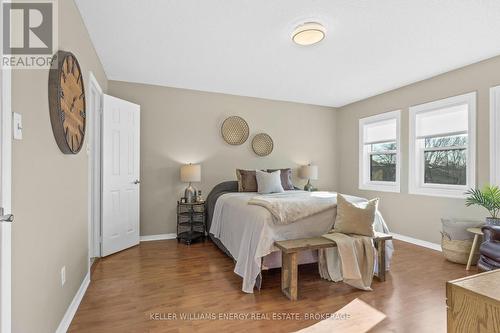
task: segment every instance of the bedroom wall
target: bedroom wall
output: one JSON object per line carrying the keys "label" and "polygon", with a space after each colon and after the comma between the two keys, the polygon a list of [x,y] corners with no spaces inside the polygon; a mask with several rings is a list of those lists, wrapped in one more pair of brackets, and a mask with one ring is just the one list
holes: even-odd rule
{"label": "bedroom wall", "polygon": [[[23,115],[23,141],[13,140],[13,190],[12,207],[15,217],[12,234],[12,317],[12,332],[33,333],[51,333],[55,331],[87,273],[88,265],[87,190],[88,157],[84,147],[78,155],[64,155],[57,146],[51,128],[48,105],[48,70],[15,70],[12,79],[12,110]],[[86,82],[88,82],[88,72],[92,71],[104,90],[107,86],[107,79],[76,6],[72,0],[59,1],[59,49],[72,51],[78,58]],[[66,284],[61,288],[60,269],[66,265]]]}
{"label": "bedroom wall", "polygon": [[[293,167],[312,162],[319,166],[319,180],[313,183],[323,189],[337,189],[337,157],[335,140],[336,112],[331,108],[277,101],[140,84],[109,81],[109,94],[128,100],[141,105],[141,235],[176,233],[176,202],[182,195],[186,185],[179,181],[179,167],[189,162],[202,164],[202,182],[194,185],[203,191],[205,197],[213,186],[225,180],[236,180],[235,168],[243,169]],[[250,125],[250,136],[246,143],[240,146],[230,146],[223,141],[220,134],[220,127],[224,119],[232,114],[242,116]],[[253,135],[262,131],[269,133],[274,140],[275,148],[269,157],[258,157],[252,152],[250,144]],[[296,179],[295,169],[295,184],[303,187],[304,181]]]}
{"label": "bedroom wall", "polygon": [[[434,243],[440,243],[440,217],[469,217],[483,219],[488,213],[478,208],[465,208],[463,199],[452,199],[408,194],[408,125],[409,121],[408,110],[410,106],[470,92],[477,91],[477,185],[481,186],[489,182],[489,88],[500,84],[500,57],[495,57],[490,59],[392,91],[351,104],[340,108],[337,116],[338,152],[341,157],[339,185],[341,191],[367,197],[381,197],[380,206],[389,226],[393,232]],[[392,193],[358,190],[358,120],[364,117],[398,109],[402,110],[401,128],[402,138],[401,193]]]}

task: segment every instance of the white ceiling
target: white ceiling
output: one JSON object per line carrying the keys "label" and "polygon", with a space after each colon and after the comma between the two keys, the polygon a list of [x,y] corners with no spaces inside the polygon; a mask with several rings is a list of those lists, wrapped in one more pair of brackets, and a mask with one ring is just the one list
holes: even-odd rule
{"label": "white ceiling", "polygon": [[[500,0],[238,0],[76,0],[109,79],[281,100],[337,107],[500,54]],[[293,44],[289,36],[296,25],[313,20],[321,22],[327,29],[327,38],[315,46],[301,47]]]}

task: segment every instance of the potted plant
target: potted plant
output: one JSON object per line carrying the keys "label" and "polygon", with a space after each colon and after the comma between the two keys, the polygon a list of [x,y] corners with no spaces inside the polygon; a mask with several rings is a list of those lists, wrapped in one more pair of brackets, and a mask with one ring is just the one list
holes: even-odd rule
{"label": "potted plant", "polygon": [[498,217],[500,210],[500,188],[497,186],[488,185],[481,189],[471,189],[466,192],[468,196],[466,199],[466,206],[477,205],[481,206],[487,209],[491,216],[486,218],[486,225],[500,225],[500,218]]}

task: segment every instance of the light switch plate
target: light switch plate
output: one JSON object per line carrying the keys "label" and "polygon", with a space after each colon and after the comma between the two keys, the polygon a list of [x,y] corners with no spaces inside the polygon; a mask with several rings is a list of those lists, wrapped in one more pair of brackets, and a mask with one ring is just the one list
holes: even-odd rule
{"label": "light switch plate", "polygon": [[14,112],[13,115],[13,138],[16,140],[22,140],[23,136],[22,129],[23,129],[22,120],[22,115]]}
{"label": "light switch plate", "polygon": [[66,268],[64,265],[61,269],[61,286],[65,286],[64,285],[66,281]]}

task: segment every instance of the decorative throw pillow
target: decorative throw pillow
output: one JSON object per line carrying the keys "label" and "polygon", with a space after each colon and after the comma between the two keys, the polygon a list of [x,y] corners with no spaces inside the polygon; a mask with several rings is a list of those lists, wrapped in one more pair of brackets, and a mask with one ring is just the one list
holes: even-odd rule
{"label": "decorative throw pillow", "polygon": [[254,170],[248,170],[236,169],[236,173],[238,182],[238,192],[257,192],[258,187],[257,189],[256,171]]}
{"label": "decorative throw pillow", "polygon": [[374,236],[374,221],[379,199],[378,198],[370,200],[366,203],[356,205],[346,200],[344,196],[337,194],[337,211],[336,220],[334,226],[334,230],[341,233],[362,235],[372,237]]}
{"label": "decorative throw pillow", "polygon": [[280,176],[281,172],[280,170],[273,172],[269,173],[264,171],[256,170],[256,177],[257,181],[258,193],[263,194],[282,192],[285,192],[281,184],[281,178]]}
{"label": "decorative throw pillow", "polygon": [[281,172],[280,176],[281,178],[281,182],[282,186],[285,191],[289,190],[293,190],[295,189],[292,181],[292,170],[291,168],[287,168],[285,169],[268,169],[267,172],[274,172],[280,170]]}

